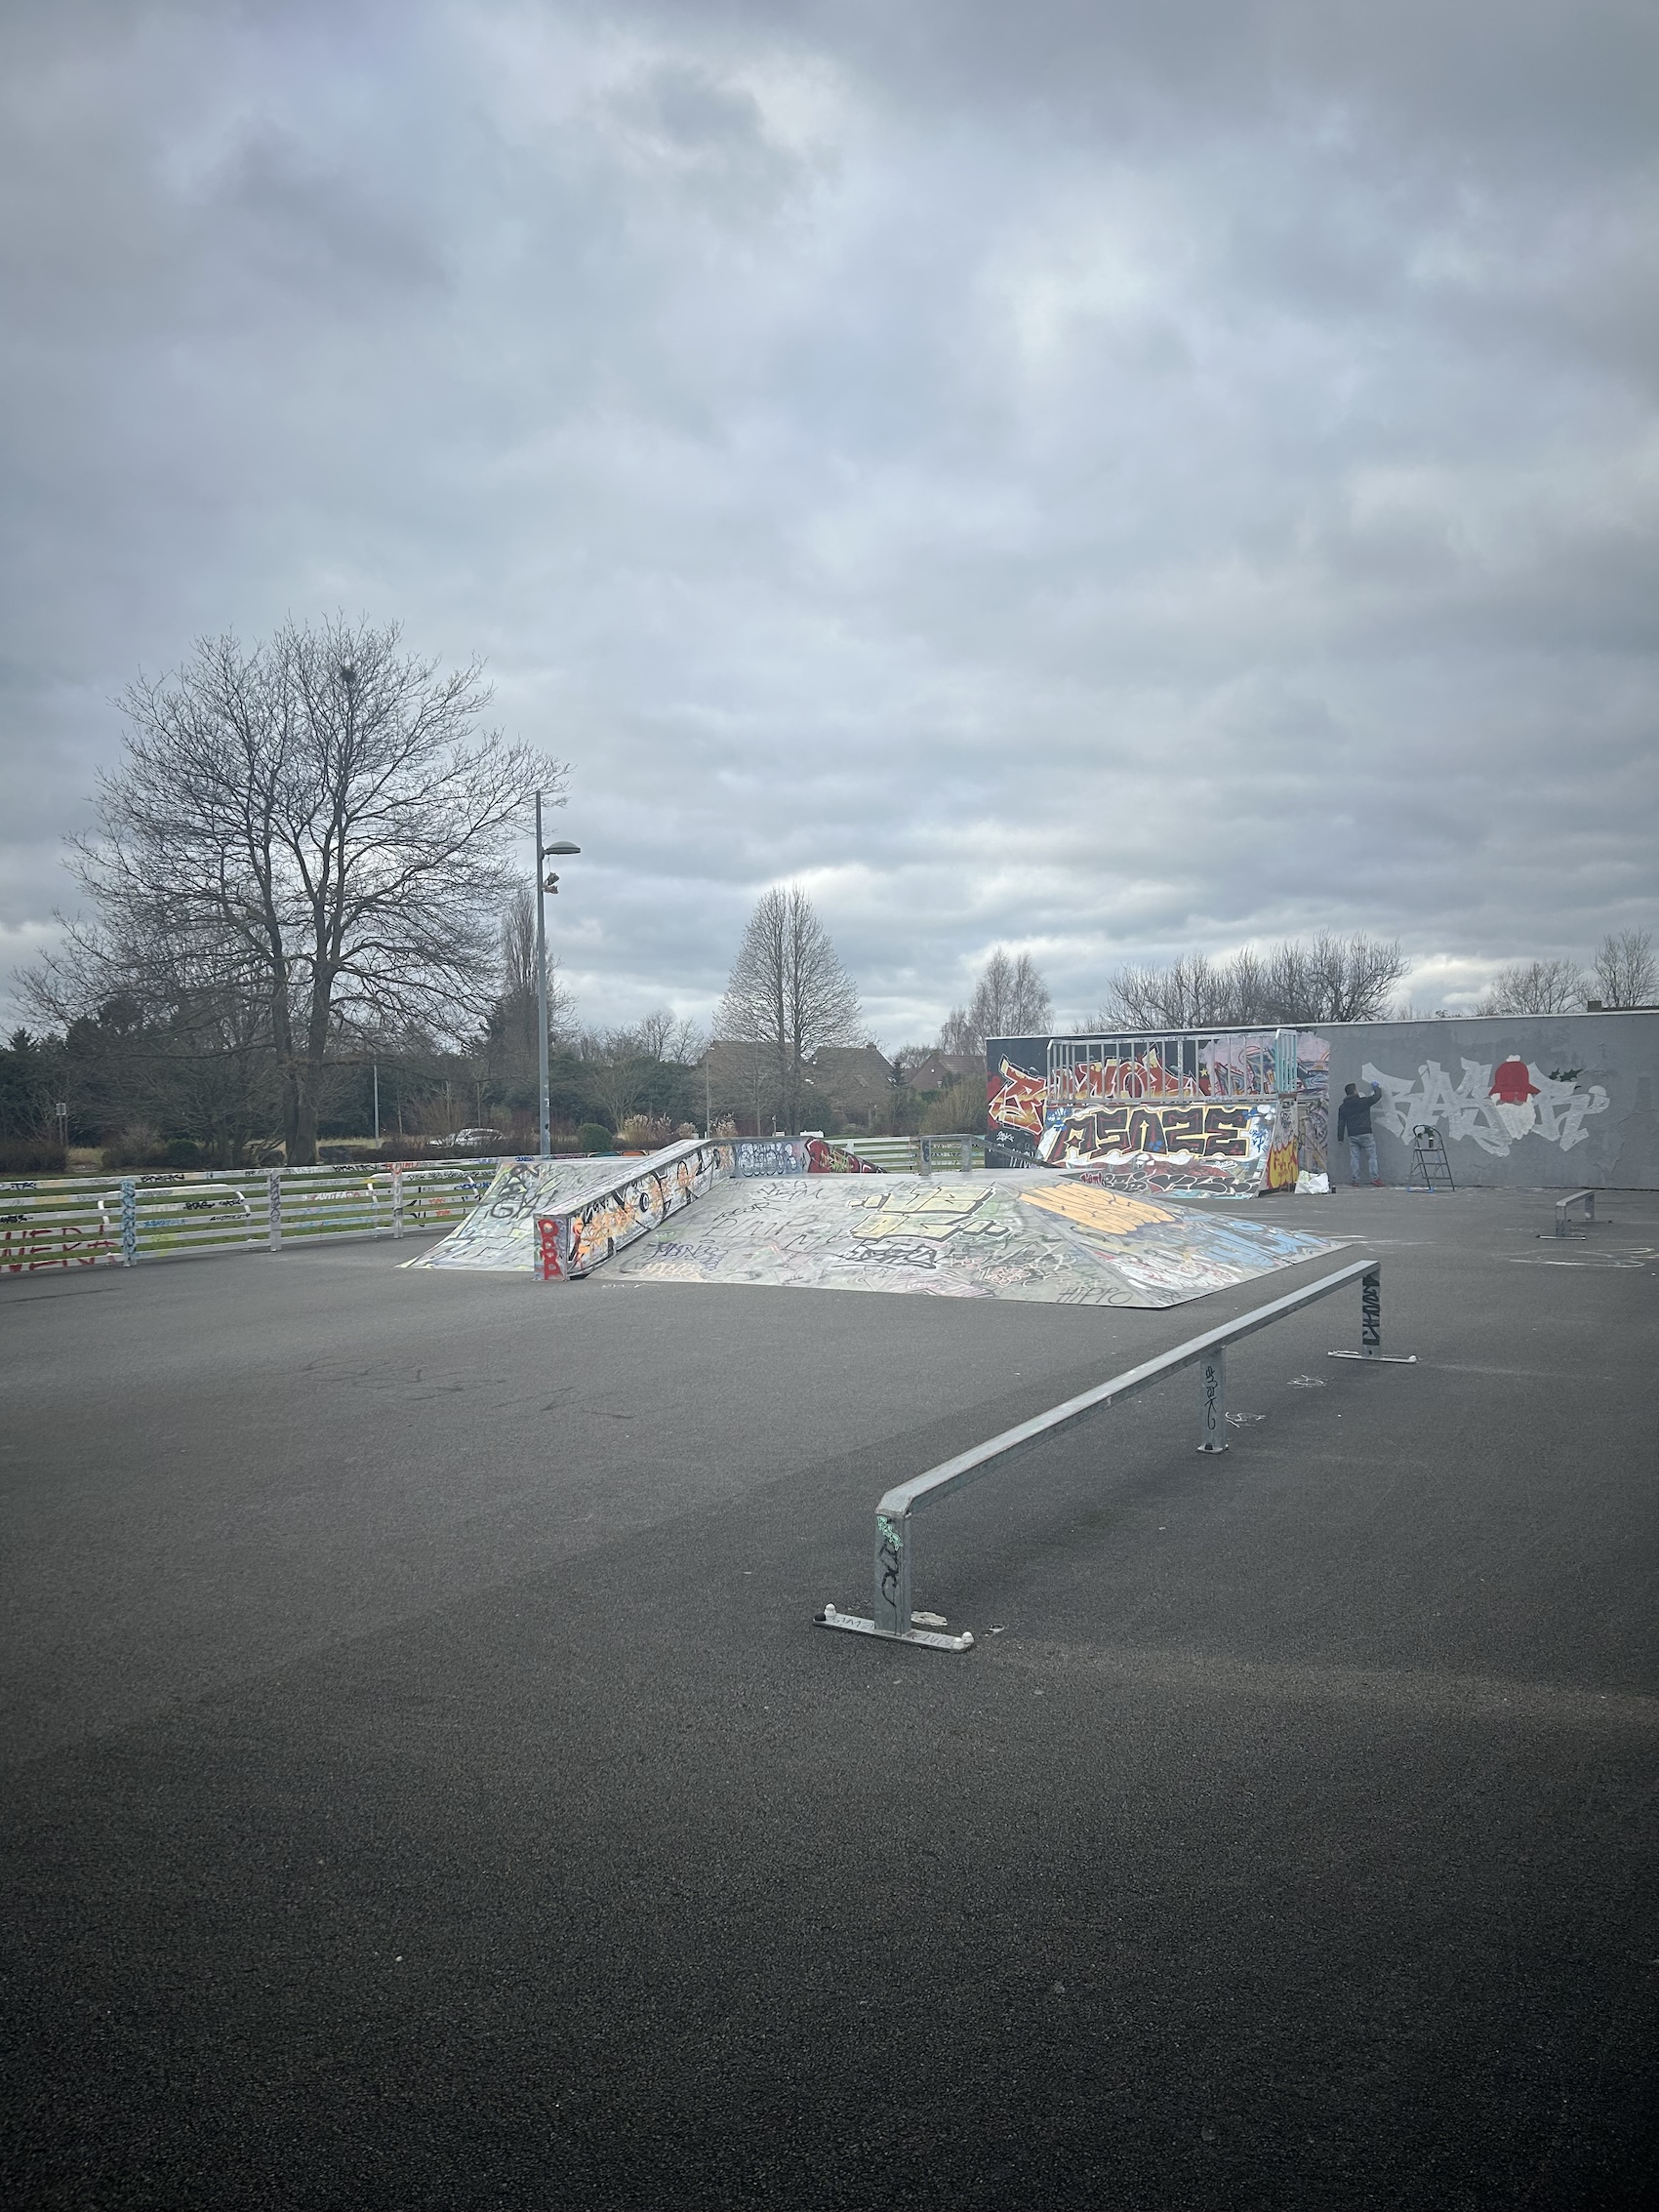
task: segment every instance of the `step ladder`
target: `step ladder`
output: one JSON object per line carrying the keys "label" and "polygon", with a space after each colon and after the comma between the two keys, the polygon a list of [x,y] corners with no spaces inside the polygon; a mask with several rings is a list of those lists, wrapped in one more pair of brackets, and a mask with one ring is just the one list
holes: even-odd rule
{"label": "step ladder", "polygon": [[1421,1187],[1427,1190],[1455,1190],[1449,1160],[1442,1138],[1435,1124],[1417,1125],[1412,1132],[1413,1147],[1408,1186],[1417,1187],[1421,1177]]}

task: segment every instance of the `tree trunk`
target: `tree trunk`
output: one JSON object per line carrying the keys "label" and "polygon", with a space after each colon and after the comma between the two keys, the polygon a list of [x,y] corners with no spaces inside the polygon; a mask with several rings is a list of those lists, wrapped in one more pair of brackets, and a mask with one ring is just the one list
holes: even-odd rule
{"label": "tree trunk", "polygon": [[317,1128],[317,1106],[314,1092],[304,1091],[298,1098],[293,1136],[289,1144],[288,1162],[289,1166],[308,1166],[316,1163]]}

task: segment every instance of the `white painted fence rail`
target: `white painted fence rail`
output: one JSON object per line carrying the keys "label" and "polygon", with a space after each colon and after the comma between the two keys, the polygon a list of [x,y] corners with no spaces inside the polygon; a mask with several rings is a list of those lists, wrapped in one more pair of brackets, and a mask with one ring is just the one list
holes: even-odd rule
{"label": "white painted fence rail", "polygon": [[277,1252],[290,1245],[348,1237],[403,1237],[407,1232],[453,1227],[482,1196],[500,1162],[492,1158],[467,1161],[367,1163],[271,1171],[161,1172],[0,1182],[0,1275],[250,1251]]}

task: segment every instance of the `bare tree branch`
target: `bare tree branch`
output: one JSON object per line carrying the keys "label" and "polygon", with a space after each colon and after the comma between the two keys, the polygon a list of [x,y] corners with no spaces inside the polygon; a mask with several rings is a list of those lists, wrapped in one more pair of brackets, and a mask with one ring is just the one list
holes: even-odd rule
{"label": "bare tree branch", "polygon": [[1284,941],[1261,955],[1249,947],[1219,963],[1197,953],[1180,956],[1165,967],[1129,966],[1113,978],[1107,1002],[1092,1024],[1098,1029],[1173,1029],[1288,1024],[1335,1024],[1378,1019],[1385,1013],[1395,986],[1407,971],[1408,962],[1397,942],[1321,932],[1313,941]]}
{"label": "bare tree branch", "polygon": [[1598,997],[1608,1008],[1633,1008],[1652,1004],[1659,995],[1659,963],[1655,959],[1651,933],[1630,929],[1605,936],[1592,958]]}
{"label": "bare tree branch", "polygon": [[990,955],[967,1008],[953,1008],[940,1031],[938,1050],[952,1054],[978,1053],[991,1037],[1046,1034],[1053,1023],[1052,1001],[1046,985],[1029,951],[1013,957],[1000,945]]}
{"label": "bare tree branch", "polygon": [[734,964],[716,1023],[721,1036],[761,1046],[775,1065],[780,1106],[791,1133],[799,1127],[806,1062],[823,1046],[858,1041],[862,1017],[858,994],[807,895],[796,887],[768,891],[755,905]]}
{"label": "bare tree branch", "polygon": [[1573,1010],[1583,1004],[1585,979],[1575,963],[1566,958],[1515,963],[1505,967],[1475,1008],[1479,1015],[1552,1014]]}
{"label": "bare tree branch", "polygon": [[405,1026],[459,1039],[493,998],[499,907],[512,885],[504,858],[532,789],[561,789],[564,768],[478,727],[490,694],[477,664],[447,674],[400,651],[399,629],[335,620],[313,627],[293,624],[250,652],[230,637],[204,640],[174,678],[136,681],[122,701],[130,725],[121,766],[99,780],[100,836],[77,845],[71,865],[101,913],[99,929],[75,937],[61,982],[106,995],[110,985],[167,996],[182,966],[260,1011],[278,1068],[290,1160],[313,1159],[323,1065],[347,1043]]}

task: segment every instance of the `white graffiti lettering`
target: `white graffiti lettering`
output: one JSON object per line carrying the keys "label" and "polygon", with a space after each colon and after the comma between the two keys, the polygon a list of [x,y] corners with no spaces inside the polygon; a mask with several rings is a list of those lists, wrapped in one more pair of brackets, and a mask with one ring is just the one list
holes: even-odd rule
{"label": "white graffiti lettering", "polygon": [[1507,1156],[1519,1139],[1535,1135],[1566,1151],[1588,1139],[1584,1119],[1608,1110],[1608,1093],[1598,1084],[1581,1090],[1574,1081],[1559,1079],[1517,1059],[1486,1065],[1466,1058],[1461,1061],[1463,1079],[1457,1085],[1435,1059],[1420,1065],[1416,1080],[1389,1074],[1366,1062],[1361,1071],[1365,1080],[1384,1094],[1372,1111],[1379,1124],[1404,1143],[1418,1124],[1437,1123],[1451,1140],[1470,1139],[1488,1155]]}

